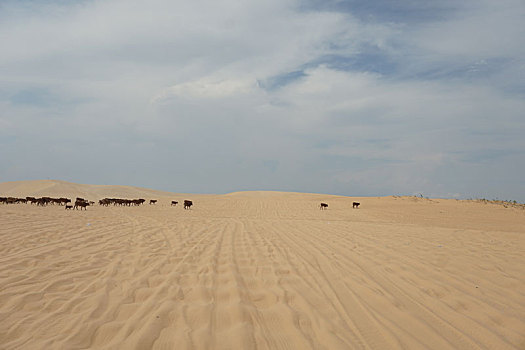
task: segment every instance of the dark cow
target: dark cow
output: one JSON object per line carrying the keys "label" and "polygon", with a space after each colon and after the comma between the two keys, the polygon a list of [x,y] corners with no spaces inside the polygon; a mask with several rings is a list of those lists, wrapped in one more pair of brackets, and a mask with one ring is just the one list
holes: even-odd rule
{"label": "dark cow", "polygon": [[178,203],[178,201],[171,201],[171,205],[174,206],[176,206]]}
{"label": "dark cow", "polygon": [[67,205],[67,204],[72,202],[71,199],[70,199],[64,197],[57,199],[59,200],[59,204],[62,205]]}
{"label": "dark cow", "polygon": [[136,199],[132,201],[134,205],[139,206],[145,202],[145,199]]}
{"label": "dark cow", "polygon": [[353,202],[353,208],[358,208],[360,204],[359,202]]}
{"label": "dark cow", "polygon": [[52,203],[52,198],[50,197],[41,197],[40,200],[39,204],[43,206]]}
{"label": "dark cow", "polygon": [[36,201],[36,205],[39,206],[43,206],[47,205],[47,201],[46,199],[42,197],[43,198],[37,198]]}
{"label": "dark cow", "polygon": [[184,209],[190,209],[193,204],[191,200],[184,200]]}
{"label": "dark cow", "polygon": [[157,200],[150,200],[149,204],[151,205],[152,204],[156,204],[157,202]]}
{"label": "dark cow", "polygon": [[7,204],[14,204],[18,203],[18,199],[14,197],[8,197],[7,200]]}
{"label": "dark cow", "polygon": [[77,200],[74,205],[74,209],[78,210],[78,207],[82,208],[80,209],[81,211],[83,207],[85,211],[86,209],[87,211],[87,206],[91,205],[86,201],[81,201]]}
{"label": "dark cow", "polygon": [[4,203],[9,204],[16,204],[25,203],[28,201],[24,198],[8,197],[2,197],[1,201]]}
{"label": "dark cow", "polygon": [[323,210],[328,208],[328,204],[324,203],[321,203],[320,205],[320,209]]}
{"label": "dark cow", "polygon": [[73,208],[73,205],[67,205],[66,203],[65,208],[65,210],[68,210]]}

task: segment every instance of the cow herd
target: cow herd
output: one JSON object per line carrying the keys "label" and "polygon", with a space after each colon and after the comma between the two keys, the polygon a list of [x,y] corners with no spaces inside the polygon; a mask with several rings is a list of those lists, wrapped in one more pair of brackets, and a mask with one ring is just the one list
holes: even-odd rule
{"label": "cow herd", "polygon": [[143,204],[146,200],[144,199],[131,199],[111,198],[106,198],[99,200],[99,205],[104,206],[114,205],[115,206],[139,206]]}
{"label": "cow herd", "polygon": [[[328,204],[326,203],[320,203],[320,206],[319,206],[321,210],[325,210],[328,209]],[[353,202],[353,204],[352,208],[355,209],[359,207],[360,203],[358,202]]]}
{"label": "cow herd", "polygon": [[[72,203],[71,199],[60,197],[62,198],[42,197],[38,198],[32,197],[19,198],[13,197],[0,197],[0,204],[27,204],[25,203],[36,204],[37,206],[58,205],[65,206],[65,210],[72,209],[87,210],[87,207],[95,204],[95,202],[87,200],[78,196],[73,205],[67,203]],[[112,205],[117,206],[139,206],[145,203],[146,199],[132,199],[110,198],[105,198],[98,201],[99,206],[107,206]],[[185,209],[190,209],[193,204],[192,200],[184,200],[183,207]],[[328,203],[321,203],[319,207],[322,211],[328,209]],[[352,208],[359,208],[360,202],[353,202]],[[149,202],[150,205],[156,205],[157,200],[152,198]],[[171,201],[171,206],[176,206],[179,201]]]}
{"label": "cow herd", "polygon": [[[184,205],[184,209],[190,209],[193,204],[194,203],[190,200],[184,200]],[[176,206],[178,203],[178,201],[171,201],[171,206]]]}
{"label": "cow herd", "polygon": [[[95,205],[95,202],[87,200],[78,196],[73,205],[71,199],[65,198],[39,197],[41,198],[29,197],[22,198],[10,197],[0,197],[0,204],[35,204],[38,206],[57,205],[64,206],[66,210],[76,209],[87,210],[87,207]],[[133,199],[111,198],[104,198],[98,201],[98,205],[108,207],[109,205],[118,206],[139,206],[145,203],[147,199]],[[184,200],[184,209],[190,209],[193,204],[192,200]],[[155,198],[149,201],[149,205],[156,205],[157,201]],[[178,201],[172,201],[171,206],[178,204]]]}
{"label": "cow herd", "polygon": [[27,204],[25,203],[35,204],[38,206],[45,206],[50,204],[55,205],[65,205],[71,202],[71,200],[67,198],[62,198],[42,197],[38,198],[32,197],[19,198],[13,197],[0,197],[0,204],[22,204],[20,203]]}

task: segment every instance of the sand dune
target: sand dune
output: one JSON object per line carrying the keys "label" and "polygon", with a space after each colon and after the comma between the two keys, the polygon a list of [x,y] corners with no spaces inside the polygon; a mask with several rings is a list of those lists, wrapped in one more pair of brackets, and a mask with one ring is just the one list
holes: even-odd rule
{"label": "sand dune", "polygon": [[[268,192],[244,192],[225,195],[181,195],[131,187],[81,185],[55,181],[0,183],[0,196],[84,196],[94,200],[107,196],[159,198],[159,204],[139,207],[89,207],[87,211],[66,211],[59,206],[0,205],[0,349],[431,349],[525,349],[525,210],[475,202],[438,199],[427,200],[407,197],[357,198],[312,194]],[[181,201],[188,198],[196,204],[190,211],[168,205],[172,199]],[[330,204],[328,210],[318,210],[320,201]],[[352,210],[354,199],[363,203],[360,209]]]}
{"label": "sand dune", "polygon": [[80,197],[96,201],[96,200],[107,197],[130,198],[147,197],[151,198],[172,196],[177,194],[172,193],[130,186],[91,185],[78,184],[57,180],[38,180],[36,181],[17,181],[0,183],[0,196],[24,197],[29,196],[42,197],[42,196],[75,198]]}

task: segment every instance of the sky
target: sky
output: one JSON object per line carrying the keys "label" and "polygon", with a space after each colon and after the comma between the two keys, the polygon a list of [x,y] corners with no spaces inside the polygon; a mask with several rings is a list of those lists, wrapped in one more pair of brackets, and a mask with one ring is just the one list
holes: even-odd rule
{"label": "sky", "polygon": [[224,193],[246,190],[276,190],[356,196],[421,195],[430,197],[499,199],[525,201],[525,3],[521,0],[427,0],[271,0],[261,1],[213,0],[177,1],[169,0],[0,0],[0,181],[55,179],[87,184],[128,185],[186,193]]}

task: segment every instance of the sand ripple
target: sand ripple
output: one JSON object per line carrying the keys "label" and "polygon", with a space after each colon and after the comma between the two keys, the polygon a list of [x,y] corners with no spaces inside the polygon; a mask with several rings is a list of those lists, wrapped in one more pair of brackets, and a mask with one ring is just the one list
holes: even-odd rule
{"label": "sand ripple", "polygon": [[[312,195],[255,193],[197,197],[192,211],[169,206],[169,199],[160,200],[158,205],[135,208],[93,207],[84,212],[69,212],[53,206],[42,208],[29,205],[0,206],[0,348],[5,349],[352,349],[520,349],[525,347],[525,271],[524,214],[517,210],[456,201],[420,202],[392,198],[360,199],[363,204],[360,210],[351,210],[352,199]],[[317,210],[319,199],[330,201],[329,211]]]}

